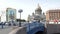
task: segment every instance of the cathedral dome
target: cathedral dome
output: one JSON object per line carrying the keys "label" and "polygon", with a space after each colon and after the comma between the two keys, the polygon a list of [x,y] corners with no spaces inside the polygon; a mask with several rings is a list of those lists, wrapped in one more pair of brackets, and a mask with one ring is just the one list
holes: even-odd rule
{"label": "cathedral dome", "polygon": [[36,9],[36,11],[40,10],[41,12],[42,10],[39,4],[38,5]]}
{"label": "cathedral dome", "polygon": [[40,6],[39,7],[39,3],[35,11],[35,14],[39,14],[38,15],[42,14],[42,10]]}

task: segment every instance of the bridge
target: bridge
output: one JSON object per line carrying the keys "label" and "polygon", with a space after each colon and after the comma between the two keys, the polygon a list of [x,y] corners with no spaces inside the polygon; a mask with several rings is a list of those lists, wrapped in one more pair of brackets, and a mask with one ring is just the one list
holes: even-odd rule
{"label": "bridge", "polygon": [[[23,34],[23,32],[25,28],[25,33],[24,34],[45,34],[46,31],[45,30],[46,28],[45,28],[45,24],[39,22],[27,23],[26,24],[22,25],[22,27],[26,27],[21,30]],[[22,30],[23,30],[23,31]],[[16,32],[15,33],[16,33]]]}
{"label": "bridge", "polygon": [[[23,34],[36,34],[40,33],[41,34],[45,34],[45,30],[46,30],[45,26],[46,25],[40,22],[33,22],[31,23],[27,22],[29,23],[24,23],[20,24],[23,25],[21,27],[15,26],[2,26],[5,28],[1,29],[0,28],[0,33],[2,34],[18,34],[16,33]],[[1,26],[0,25],[0,27],[1,27]],[[4,32],[5,33],[3,33],[3,32]]]}
{"label": "bridge", "polygon": [[44,24],[37,22],[32,22],[34,23],[29,23],[27,26],[27,34],[37,34],[39,31],[39,33],[43,33],[45,28],[44,25]]}

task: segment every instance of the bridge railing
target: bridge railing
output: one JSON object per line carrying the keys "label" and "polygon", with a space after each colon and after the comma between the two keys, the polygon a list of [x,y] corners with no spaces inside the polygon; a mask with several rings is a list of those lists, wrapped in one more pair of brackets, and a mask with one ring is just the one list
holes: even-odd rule
{"label": "bridge railing", "polygon": [[34,22],[30,23],[29,22],[25,23],[21,23],[22,28],[23,27],[27,27],[27,31],[28,31],[36,27],[43,26],[44,26],[44,24],[40,22]]}
{"label": "bridge railing", "polygon": [[[24,32],[28,32],[26,33],[31,32],[31,30],[37,27],[44,26],[44,24],[40,22],[33,22],[31,23],[27,22],[25,23],[21,23],[22,28],[23,27],[24,27],[28,28],[24,30],[26,31]],[[18,31],[18,30],[17,29],[17,31]],[[23,31],[23,30],[22,29],[22,31]],[[14,31],[14,33],[15,33],[15,32]]]}

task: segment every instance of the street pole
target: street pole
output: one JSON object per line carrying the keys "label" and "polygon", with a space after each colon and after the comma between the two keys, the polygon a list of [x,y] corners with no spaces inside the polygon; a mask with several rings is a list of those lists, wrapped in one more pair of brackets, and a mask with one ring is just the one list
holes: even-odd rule
{"label": "street pole", "polygon": [[20,16],[19,27],[21,27],[21,14],[23,10],[21,9],[19,10]]}
{"label": "street pole", "polygon": [[20,14],[20,20],[21,18],[21,12]]}
{"label": "street pole", "polygon": [[19,27],[21,27],[21,12],[20,15]]}

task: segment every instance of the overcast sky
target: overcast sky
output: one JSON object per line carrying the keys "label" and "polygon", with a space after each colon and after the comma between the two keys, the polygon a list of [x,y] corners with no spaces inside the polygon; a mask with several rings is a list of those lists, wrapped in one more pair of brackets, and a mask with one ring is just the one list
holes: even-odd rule
{"label": "overcast sky", "polygon": [[[21,9],[23,10],[22,15],[22,17],[21,15],[22,19],[26,19],[26,21],[28,16],[30,13],[30,15],[34,12],[37,7],[38,4],[38,2],[41,7],[43,12],[45,12],[50,9],[60,9],[60,0],[0,0],[0,14],[1,12],[1,11],[5,11],[7,7],[8,9],[8,7],[15,8],[17,11],[17,15],[16,15],[18,19],[19,17],[19,15],[18,10]],[[5,17],[3,15],[4,18],[2,18],[3,21]]]}

